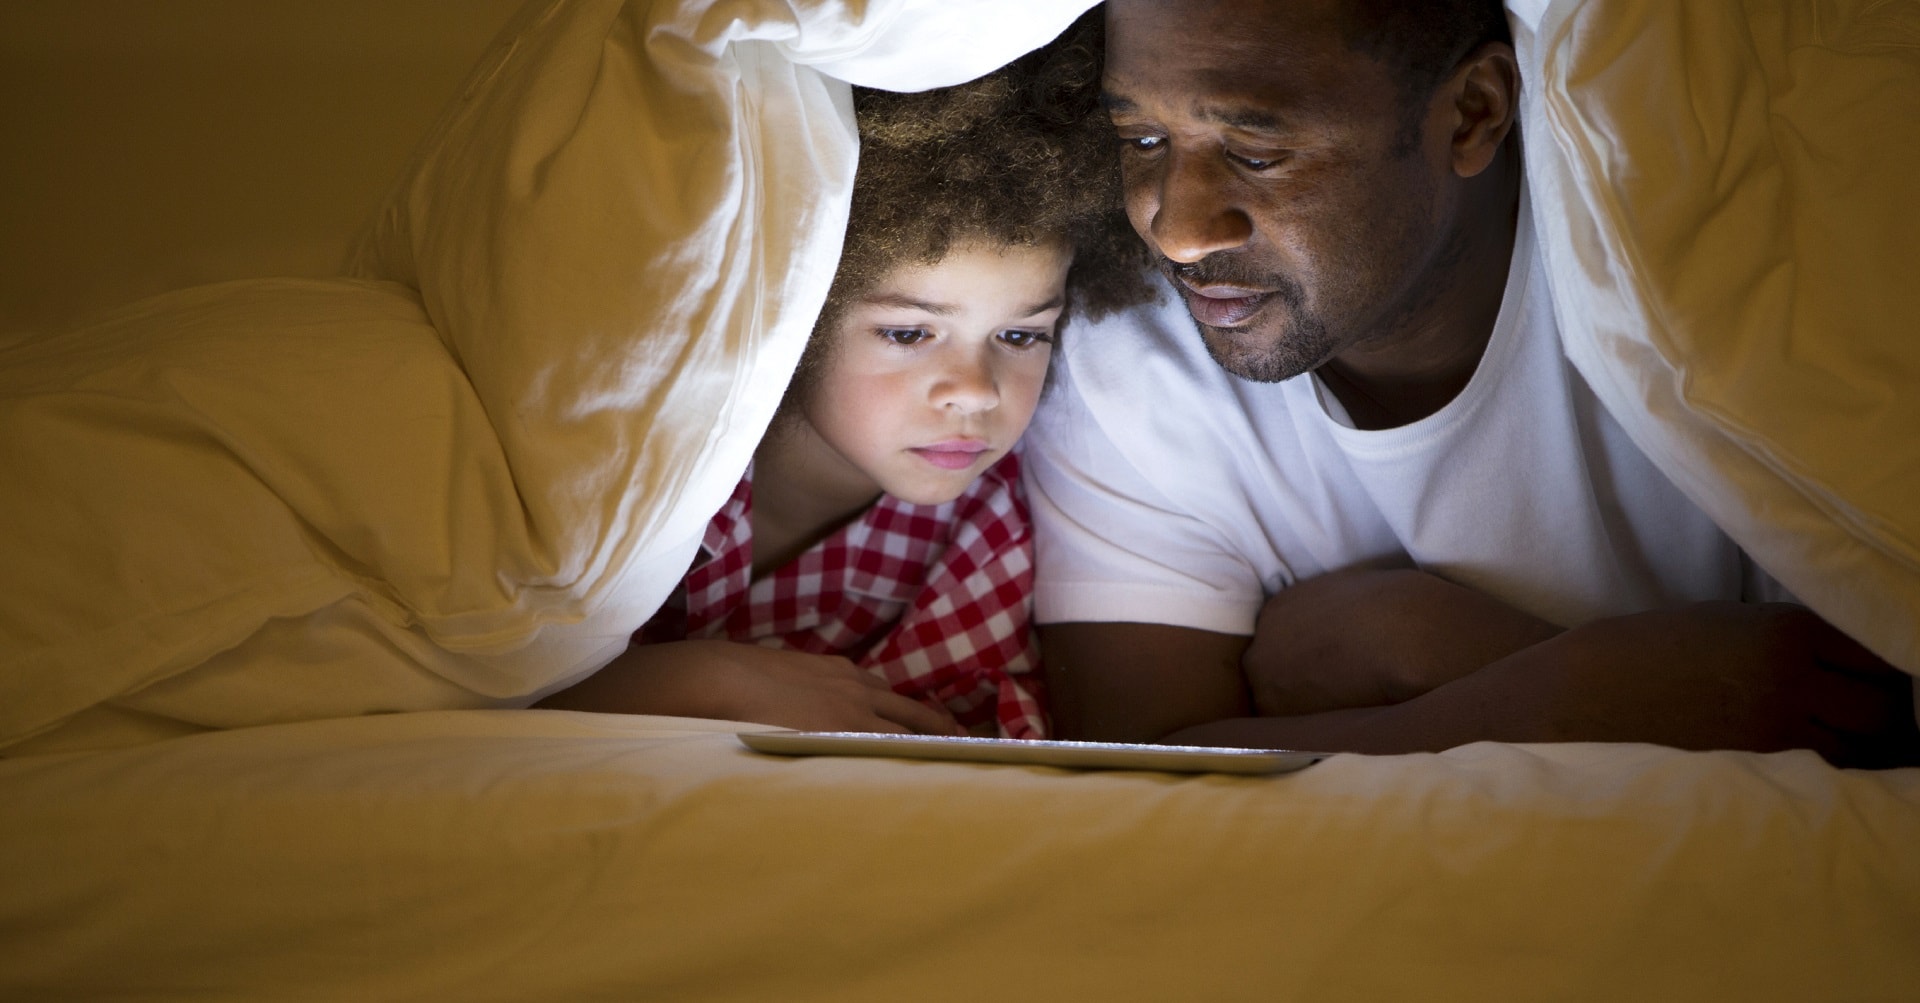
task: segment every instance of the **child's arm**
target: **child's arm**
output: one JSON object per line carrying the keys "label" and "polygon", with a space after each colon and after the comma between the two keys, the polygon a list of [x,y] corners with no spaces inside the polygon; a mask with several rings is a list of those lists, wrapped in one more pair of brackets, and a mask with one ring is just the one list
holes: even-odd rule
{"label": "child's arm", "polygon": [[890,691],[884,682],[844,658],[809,654],[723,640],[693,640],[634,646],[588,679],[537,702],[539,708],[680,716],[751,722],[807,730],[869,731],[963,734],[951,715]]}
{"label": "child's arm", "polygon": [[1561,633],[1560,628],[1454,583],[1417,570],[1357,570],[1332,573],[1296,583],[1275,595],[1262,610],[1254,637],[1240,660],[1258,716],[1287,716],[1347,708],[1387,705],[1410,699]]}

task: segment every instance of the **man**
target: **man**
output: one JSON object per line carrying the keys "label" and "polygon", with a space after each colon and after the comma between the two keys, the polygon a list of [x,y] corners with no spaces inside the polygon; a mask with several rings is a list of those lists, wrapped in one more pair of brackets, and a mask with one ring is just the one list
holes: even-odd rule
{"label": "man", "polygon": [[1631,444],[1563,357],[1526,205],[1515,123],[1520,77],[1499,4],[1464,0],[1416,4],[1353,0],[1108,0],[1105,99],[1121,142],[1128,214],[1169,281],[1164,305],[1069,332],[1056,365],[1059,384],[1030,437],[1030,479],[1040,542],[1038,620],[1063,737],[1390,752],[1440,749],[1470,741],[1645,740],[1687,748],[1815,749],[1839,764],[1879,765],[1915,760],[1910,681],[1801,607],[1774,601],[1780,591]]}

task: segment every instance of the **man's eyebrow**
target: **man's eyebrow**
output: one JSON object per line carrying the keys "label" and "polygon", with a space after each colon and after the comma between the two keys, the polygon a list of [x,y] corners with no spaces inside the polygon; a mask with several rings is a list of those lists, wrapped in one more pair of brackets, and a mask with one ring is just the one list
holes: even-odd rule
{"label": "man's eyebrow", "polygon": [[1275,132],[1284,130],[1287,124],[1285,119],[1271,110],[1253,106],[1201,106],[1196,112],[1202,119],[1251,132]]}
{"label": "man's eyebrow", "polygon": [[[1251,132],[1280,132],[1288,129],[1287,119],[1270,109],[1251,105],[1232,105],[1196,103],[1192,112],[1197,119]],[[1099,101],[1109,115],[1136,113],[1139,106],[1130,99],[1103,91]]]}

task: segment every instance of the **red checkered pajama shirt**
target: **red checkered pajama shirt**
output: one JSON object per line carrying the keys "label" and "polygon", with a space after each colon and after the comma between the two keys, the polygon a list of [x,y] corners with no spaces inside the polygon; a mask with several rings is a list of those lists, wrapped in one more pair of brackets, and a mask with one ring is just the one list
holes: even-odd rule
{"label": "red checkered pajama shirt", "polygon": [[1011,453],[985,472],[956,500],[936,507],[908,504],[885,494],[858,518],[781,568],[752,582],[751,467],[706,530],[701,554],[667,604],[634,637],[640,644],[697,639],[726,639],[818,654],[840,654],[881,677],[898,693],[950,711],[969,731],[1018,738],[1044,738],[1047,730],[1037,648],[1030,625],[1034,558],[1029,515],[1019,484],[1019,460]]}

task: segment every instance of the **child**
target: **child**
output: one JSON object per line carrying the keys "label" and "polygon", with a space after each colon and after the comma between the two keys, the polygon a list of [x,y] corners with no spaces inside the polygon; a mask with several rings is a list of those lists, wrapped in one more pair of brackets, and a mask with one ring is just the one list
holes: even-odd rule
{"label": "child", "polygon": [[1033,549],[1014,447],[1033,415],[1067,306],[1098,313],[1145,297],[1140,246],[1118,209],[1116,148],[1097,104],[1098,11],[1043,49],[969,85],[910,95],[855,89],[862,146],[844,251],[829,298],[779,413],[730,501],[714,518],[683,585],[615,663],[539,706],[722,718],[805,728],[1044,737],[1047,727],[1029,615]]}

